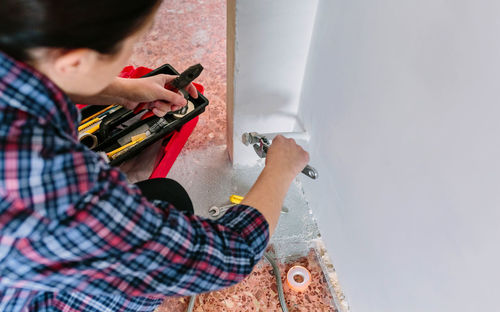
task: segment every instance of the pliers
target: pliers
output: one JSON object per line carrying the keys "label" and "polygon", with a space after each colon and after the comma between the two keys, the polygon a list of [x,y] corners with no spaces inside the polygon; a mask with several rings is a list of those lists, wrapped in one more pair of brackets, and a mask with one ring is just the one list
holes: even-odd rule
{"label": "pliers", "polygon": [[[165,88],[174,92],[181,92],[186,100],[187,102],[189,95],[185,88],[200,75],[203,70],[203,66],[200,64],[196,64],[191,66],[183,72],[177,77],[165,85]],[[134,110],[134,114],[138,114],[140,111],[144,110],[148,103],[140,103]],[[187,105],[176,111],[169,112],[169,114],[184,114],[187,110]],[[153,115],[151,111],[144,116],[140,119],[144,119]]]}

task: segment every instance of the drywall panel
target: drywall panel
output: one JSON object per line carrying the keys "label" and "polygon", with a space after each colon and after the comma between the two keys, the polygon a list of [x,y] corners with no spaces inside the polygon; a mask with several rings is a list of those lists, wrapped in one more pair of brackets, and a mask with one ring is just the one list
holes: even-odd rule
{"label": "drywall panel", "polygon": [[311,135],[310,148],[311,158],[319,170],[321,180],[314,182],[303,179],[306,194],[319,223],[321,232],[353,311],[497,311],[500,274],[500,89],[500,1],[460,1],[426,0],[399,1],[321,0],[319,6],[304,82],[299,114]]}
{"label": "drywall panel", "polygon": [[235,23],[235,40],[228,39],[228,44],[234,44],[234,68],[233,111],[234,161],[235,165],[250,165],[255,164],[257,157],[251,148],[244,146],[241,142],[241,135],[245,132],[253,131],[266,133],[273,132],[292,131],[297,125],[296,119],[301,88],[314,22],[317,4],[317,0],[308,1],[292,0],[260,0],[256,1],[236,0]]}

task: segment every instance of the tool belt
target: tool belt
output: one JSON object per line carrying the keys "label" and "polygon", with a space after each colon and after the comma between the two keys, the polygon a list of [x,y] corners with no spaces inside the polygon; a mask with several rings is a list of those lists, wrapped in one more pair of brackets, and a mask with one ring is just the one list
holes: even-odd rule
{"label": "tool belt", "polygon": [[[103,156],[111,165],[116,166],[136,156],[147,147],[160,140],[164,140],[164,146],[171,139],[180,136],[174,136],[178,132],[183,132],[182,139],[182,147],[196,124],[197,116],[204,112],[206,107],[209,103],[208,99],[202,95],[203,89],[202,85],[194,84],[198,91],[198,98],[194,99],[190,95],[187,99],[188,104],[183,109],[172,114],[170,113],[163,117],[159,117],[146,110],[136,112],[117,105],[104,106],[92,105],[79,105],[82,120],[79,127],[79,138],[80,142]],[[142,67],[135,69],[130,66],[125,68],[120,76],[130,78],[147,77],[159,74],[180,75],[171,65],[167,64],[153,70]],[[189,132],[181,130],[182,126],[190,121]],[[179,142],[176,142],[176,153],[180,153]],[[171,159],[168,168],[174,163]]]}

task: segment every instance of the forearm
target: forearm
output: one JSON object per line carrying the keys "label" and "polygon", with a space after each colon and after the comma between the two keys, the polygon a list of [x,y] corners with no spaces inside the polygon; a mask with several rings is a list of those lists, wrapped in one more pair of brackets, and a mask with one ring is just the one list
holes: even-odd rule
{"label": "forearm", "polygon": [[73,102],[82,104],[97,105],[122,105],[126,104],[126,100],[125,100],[127,93],[131,88],[131,84],[135,83],[133,79],[120,78],[116,77],[112,83],[99,93],[91,96],[69,95]]}
{"label": "forearm", "polygon": [[293,180],[294,176],[282,172],[277,168],[266,166],[251,189],[246,195],[241,204],[253,207],[263,214],[269,224],[269,229],[271,236],[278,222],[284,199],[290,185]]}
{"label": "forearm", "polygon": [[[176,77],[174,76],[160,74],[145,78],[136,79],[120,78],[115,78],[112,83],[98,94],[92,96],[70,95],[70,97],[75,103],[95,105],[120,105],[128,109],[133,110],[141,103],[148,103],[147,109],[151,110],[156,115],[162,117],[169,111],[176,110],[187,104],[186,100],[182,94],[166,89],[165,85]],[[194,85],[190,84],[185,89],[193,98],[197,98],[198,93]]]}

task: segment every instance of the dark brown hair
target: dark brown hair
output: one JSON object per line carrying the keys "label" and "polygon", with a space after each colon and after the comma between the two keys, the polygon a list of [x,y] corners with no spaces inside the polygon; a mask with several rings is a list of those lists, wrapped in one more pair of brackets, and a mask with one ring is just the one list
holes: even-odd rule
{"label": "dark brown hair", "polygon": [[103,54],[112,54],[118,50],[122,41],[141,27],[159,4],[162,0],[0,0],[0,50],[21,61],[29,60],[27,49],[38,47],[49,47],[66,49],[87,48],[95,50]]}

